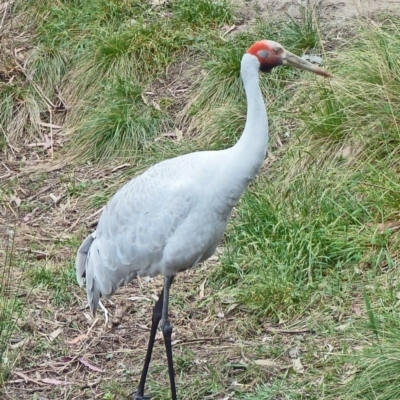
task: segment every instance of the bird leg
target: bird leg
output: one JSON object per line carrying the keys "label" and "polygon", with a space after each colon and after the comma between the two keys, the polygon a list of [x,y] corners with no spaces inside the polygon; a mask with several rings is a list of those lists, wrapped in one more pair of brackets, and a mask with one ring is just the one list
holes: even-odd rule
{"label": "bird leg", "polygon": [[174,278],[174,276],[170,277],[164,277],[164,291],[163,296],[164,298],[162,308],[162,313],[161,326],[164,338],[167,356],[169,377],[170,378],[171,394],[172,400],[177,400],[175,381],[175,375],[173,365],[172,349],[172,345],[171,341],[172,333],[173,328],[168,318],[169,290]]}
{"label": "bird leg", "polygon": [[146,356],[143,368],[141,377],[137,391],[135,393],[133,400],[144,400],[151,399],[148,397],[144,397],[144,388],[147,375],[154,345],[157,329],[162,316],[162,312],[164,295],[164,289],[163,289],[153,309],[151,330],[148,345]]}
{"label": "bird leg", "polygon": [[[151,331],[145,360],[139,385],[137,390],[134,394],[133,400],[149,400],[151,397],[144,397],[144,389],[145,383],[147,376],[150,363],[156,335],[157,329],[162,317],[164,309],[165,289],[165,283],[164,288],[161,292],[157,301],[153,309]],[[169,296],[169,290],[170,286],[173,282],[175,276],[169,277],[168,291],[167,300]],[[172,400],[176,400],[176,389],[175,391],[175,396]],[[167,305],[166,313],[168,314],[168,300]],[[171,351],[171,364],[172,362],[172,349]],[[172,326],[171,328],[171,334],[172,332]]]}

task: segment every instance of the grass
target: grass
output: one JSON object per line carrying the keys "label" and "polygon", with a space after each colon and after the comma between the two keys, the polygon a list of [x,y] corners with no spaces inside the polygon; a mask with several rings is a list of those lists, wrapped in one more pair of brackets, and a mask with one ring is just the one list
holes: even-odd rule
{"label": "grass", "polygon": [[[383,56],[385,49],[395,46],[394,40],[399,40],[398,29],[394,21],[388,24],[387,30],[365,31],[354,44],[359,51],[355,52],[353,46],[341,50],[335,69],[336,80],[331,82],[309,81],[306,89],[299,87],[292,101],[302,105],[294,112],[285,112],[286,116],[297,121],[296,139],[281,157],[273,171],[275,181],[267,182],[262,177],[243,198],[238,216],[227,237],[229,252],[216,277],[223,282],[240,285],[234,291],[261,312],[289,315],[308,307],[310,298],[317,300],[314,294],[320,283],[335,276],[339,276],[349,268],[360,265],[379,274],[379,264],[397,255],[398,239],[389,231],[384,234],[377,233],[377,224],[394,219],[398,216],[398,196],[397,153],[399,148],[397,95],[399,91],[393,60]],[[206,83],[202,91],[210,98],[209,87]],[[368,66],[363,50],[369,49]],[[215,109],[215,104],[210,104],[209,109]]]}
{"label": "grass", "polygon": [[[357,373],[346,387],[346,398],[353,400],[358,399],[372,399],[387,400],[399,397],[400,393],[399,379],[397,372],[399,366],[400,358],[398,347],[399,342],[398,335],[398,331],[397,316],[392,313],[384,313],[382,322],[385,328],[378,331],[375,329],[371,329],[378,335],[378,340],[371,340],[371,345],[367,346],[358,357],[350,357],[350,361],[353,362]],[[379,337],[382,337],[380,342]]]}
{"label": "grass", "polygon": [[76,284],[75,267],[74,263],[71,260],[67,268],[59,269],[47,264],[43,265],[38,265],[27,272],[28,277],[31,282],[31,286],[35,288],[35,291],[40,291],[45,290],[51,293],[52,303],[56,306],[62,307],[60,306],[68,307],[71,302],[72,302],[73,298],[69,288]]}
{"label": "grass", "polygon": [[[186,0],[175,0],[170,7],[166,5],[154,6],[149,2],[116,0],[97,0],[82,8],[81,1],[65,2],[51,2],[43,0],[39,2],[20,2],[15,6],[18,13],[33,21],[37,34],[36,46],[28,55],[24,67],[27,71],[11,84],[5,83],[0,93],[0,104],[4,104],[2,131],[12,138],[19,139],[26,130],[28,117],[31,128],[27,133],[30,138],[40,137],[40,120],[51,123],[53,118],[63,122],[66,130],[73,133],[73,154],[92,161],[120,157],[146,149],[155,137],[171,129],[172,115],[153,101],[153,107],[148,105],[144,97],[151,83],[157,78],[165,77],[166,68],[183,57],[188,49],[201,48],[220,26],[233,21],[232,10],[228,2],[204,0],[197,2],[195,7]],[[27,89],[33,98],[14,93],[13,87],[20,88],[22,81],[28,73],[32,88],[40,87],[41,91]],[[20,104],[21,116],[14,116],[16,105]],[[49,107],[49,102],[65,111],[60,114],[55,107]],[[166,104],[173,102],[173,97],[161,99]],[[8,126],[11,119],[17,123],[18,127]],[[40,101],[43,93],[48,102]],[[58,95],[61,89],[63,95],[62,100]]]}
{"label": "grass", "polygon": [[27,297],[23,300],[23,294],[20,286],[21,280],[16,281],[14,275],[13,249],[13,240],[5,250],[5,257],[3,261],[0,265],[0,385],[2,385],[9,375],[15,361],[18,351],[13,351],[8,347],[11,338],[16,328],[16,323],[26,305]]}
{"label": "grass", "polygon": [[300,19],[296,19],[289,15],[289,20],[287,23],[285,34],[285,42],[295,51],[319,50],[321,47],[321,42],[322,28],[320,23],[323,1],[313,2],[308,0],[299,4]]}
{"label": "grass", "polygon": [[[83,225],[85,215],[102,206],[123,182],[159,160],[204,148],[217,149],[232,145],[241,133],[246,116],[246,103],[239,75],[240,57],[252,41],[266,37],[275,39],[295,53],[310,52],[320,54],[336,78],[328,81],[288,68],[280,68],[261,78],[261,89],[268,105],[270,124],[270,162],[242,198],[223,241],[224,253],[211,273],[200,270],[177,283],[171,307],[177,328],[176,360],[177,380],[181,396],[194,398],[281,399],[387,399],[399,397],[398,366],[398,271],[399,241],[396,225],[399,221],[399,125],[400,65],[393,49],[400,46],[400,27],[396,19],[387,17],[378,25],[359,25],[356,36],[334,53],[324,53],[326,27],[319,20],[322,5],[300,4],[300,19],[285,18],[281,21],[257,21],[251,28],[224,37],[225,26],[235,23],[235,9],[226,1],[201,0],[195,3],[182,0],[157,5],[143,1],[96,0],[82,8],[82,1],[46,1],[17,3],[15,10],[22,16],[29,14],[36,33],[34,46],[27,55],[24,73],[20,71],[11,82],[1,74],[0,98],[3,142],[40,138],[40,121],[62,124],[68,138],[61,156],[74,156],[73,176],[58,174],[57,188],[66,191],[68,203],[82,206]],[[89,347],[75,349],[64,343],[93,327],[80,319],[79,299],[85,296],[76,289],[73,262],[62,260],[36,260],[26,273],[26,284],[40,300],[46,292],[45,316],[66,312],[63,338],[52,343],[37,338],[32,352],[37,358],[50,351],[52,355],[82,354],[116,374],[94,388],[105,398],[128,395],[138,374],[145,342],[139,328],[134,336],[122,326],[105,334],[100,331]],[[157,348],[149,382],[149,392],[160,400],[170,396],[162,351]],[[81,165],[96,167],[130,163],[117,179],[109,171],[92,178],[80,172]],[[127,321],[133,328],[150,310],[150,303],[135,307]],[[53,249],[52,256],[66,249],[75,253],[82,231]],[[188,76],[191,84],[183,84],[184,95],[169,91],[178,77],[183,83]],[[154,296],[156,289],[145,286],[136,289],[137,298]],[[127,296],[125,292],[110,303],[112,310],[124,308]],[[73,211],[66,207],[59,228],[74,220]],[[276,367],[257,366],[253,360],[276,361]],[[176,141],[164,135],[182,129],[183,137]],[[34,202],[21,204],[19,213],[36,208]],[[40,190],[46,180],[46,174],[39,184],[32,179],[32,190]],[[198,290],[204,281],[207,295],[199,300]],[[30,358],[18,364],[22,368],[36,362]],[[65,393],[53,392],[53,398],[65,398]],[[300,360],[305,370],[299,371],[294,360]],[[270,327],[283,328],[291,333],[273,331]],[[201,337],[211,338],[209,345],[201,342]],[[297,355],[290,356],[292,349],[301,349]],[[45,100],[49,99],[56,106],[53,110]],[[224,338],[215,344],[213,337]],[[83,378],[92,383],[92,375]]]}

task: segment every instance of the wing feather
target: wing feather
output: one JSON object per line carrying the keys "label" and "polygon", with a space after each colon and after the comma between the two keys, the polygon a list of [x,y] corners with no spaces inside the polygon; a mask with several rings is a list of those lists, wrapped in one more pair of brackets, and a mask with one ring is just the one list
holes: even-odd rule
{"label": "wing feather", "polygon": [[[171,166],[169,162],[163,162],[149,169],[145,173],[129,182],[118,191],[110,200],[102,213],[96,232],[95,239],[88,237],[83,243],[77,255],[77,271],[86,271],[86,279],[89,303],[93,314],[97,308],[100,295],[107,297],[111,295],[121,286],[126,284],[138,275],[154,275],[162,272],[159,267],[163,254],[164,248],[173,234],[189,213],[198,199],[196,187],[190,177],[190,168],[182,169]],[[81,258],[86,254],[85,260]]]}

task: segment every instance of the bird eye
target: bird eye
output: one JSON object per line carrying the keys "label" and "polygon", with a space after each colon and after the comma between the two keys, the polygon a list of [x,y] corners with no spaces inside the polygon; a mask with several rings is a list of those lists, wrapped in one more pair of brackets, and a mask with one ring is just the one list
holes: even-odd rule
{"label": "bird eye", "polygon": [[268,58],[269,54],[268,51],[264,50],[259,50],[257,53],[257,54],[259,57],[264,59]]}
{"label": "bird eye", "polygon": [[275,46],[273,50],[274,54],[278,55],[282,53],[283,52],[283,48],[278,46]]}

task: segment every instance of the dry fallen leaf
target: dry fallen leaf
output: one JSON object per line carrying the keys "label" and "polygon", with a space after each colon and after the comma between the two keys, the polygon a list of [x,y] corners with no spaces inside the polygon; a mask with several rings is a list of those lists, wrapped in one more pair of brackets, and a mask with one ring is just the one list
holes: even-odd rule
{"label": "dry fallen leaf", "polygon": [[25,215],[23,219],[24,222],[27,222],[31,220],[34,216],[36,212],[40,208],[35,208],[32,212]]}
{"label": "dry fallen leaf", "polygon": [[78,358],[78,360],[84,365],[90,369],[90,370],[98,372],[104,372],[101,369],[93,365],[88,361],[82,357]]}
{"label": "dry fallen leaf", "polygon": [[23,346],[29,342],[29,337],[27,337],[18,342],[10,345],[10,347],[14,349],[19,348]]}
{"label": "dry fallen leaf", "polygon": [[13,202],[15,203],[17,207],[19,207],[21,203],[21,199],[18,197],[14,195],[13,194],[10,198],[10,202],[12,203]]}
{"label": "dry fallen leaf", "polygon": [[290,358],[295,359],[293,358],[298,358],[301,354],[301,349],[297,346],[293,348],[288,351],[288,354]]}
{"label": "dry fallen leaf", "polygon": [[93,319],[89,313],[83,312],[83,314],[88,321],[91,321]]}
{"label": "dry fallen leaf", "polygon": [[153,106],[156,110],[161,111],[161,107],[160,106],[157,102],[153,100],[152,103]]}
{"label": "dry fallen leaf", "polygon": [[87,335],[86,334],[82,334],[80,335],[79,335],[75,338],[69,341],[67,341],[67,344],[72,344],[70,345],[76,344],[83,340],[87,338]]}
{"label": "dry fallen leaf", "polygon": [[349,323],[345,323],[345,324],[340,325],[336,327],[335,328],[336,331],[342,332],[346,330],[346,328],[347,330],[350,324]]}
{"label": "dry fallen leaf", "polygon": [[386,221],[388,222],[381,223],[377,225],[377,226],[379,233],[383,233],[387,230],[394,231],[396,231],[400,229],[400,222],[390,221]]}
{"label": "dry fallen leaf", "polygon": [[254,362],[256,365],[268,367],[274,367],[278,366],[278,363],[272,360],[262,359],[257,359],[259,360],[254,360]]}
{"label": "dry fallen leaf", "polygon": [[303,373],[304,372],[304,368],[301,362],[300,358],[298,358],[293,360],[292,361],[293,365],[293,369],[297,372],[299,373]]}
{"label": "dry fallen leaf", "polygon": [[61,196],[57,196],[52,193],[48,196],[50,196],[53,201],[53,202],[57,204],[61,198]]}
{"label": "dry fallen leaf", "polygon": [[54,340],[62,333],[63,329],[64,328],[59,328],[57,329],[50,334],[49,339],[50,337],[50,342],[52,342]]}
{"label": "dry fallen leaf", "polygon": [[205,283],[206,285],[207,278],[205,278],[201,284],[200,287],[200,293],[199,298],[202,299],[205,297]]}
{"label": "dry fallen leaf", "polygon": [[342,154],[341,154],[343,158],[345,158],[351,155],[352,151],[352,148],[349,146],[347,146],[342,149]]}
{"label": "dry fallen leaf", "polygon": [[41,382],[52,385],[58,385],[56,386],[63,385],[71,385],[72,383],[51,378],[43,378],[45,379],[41,379]]}

